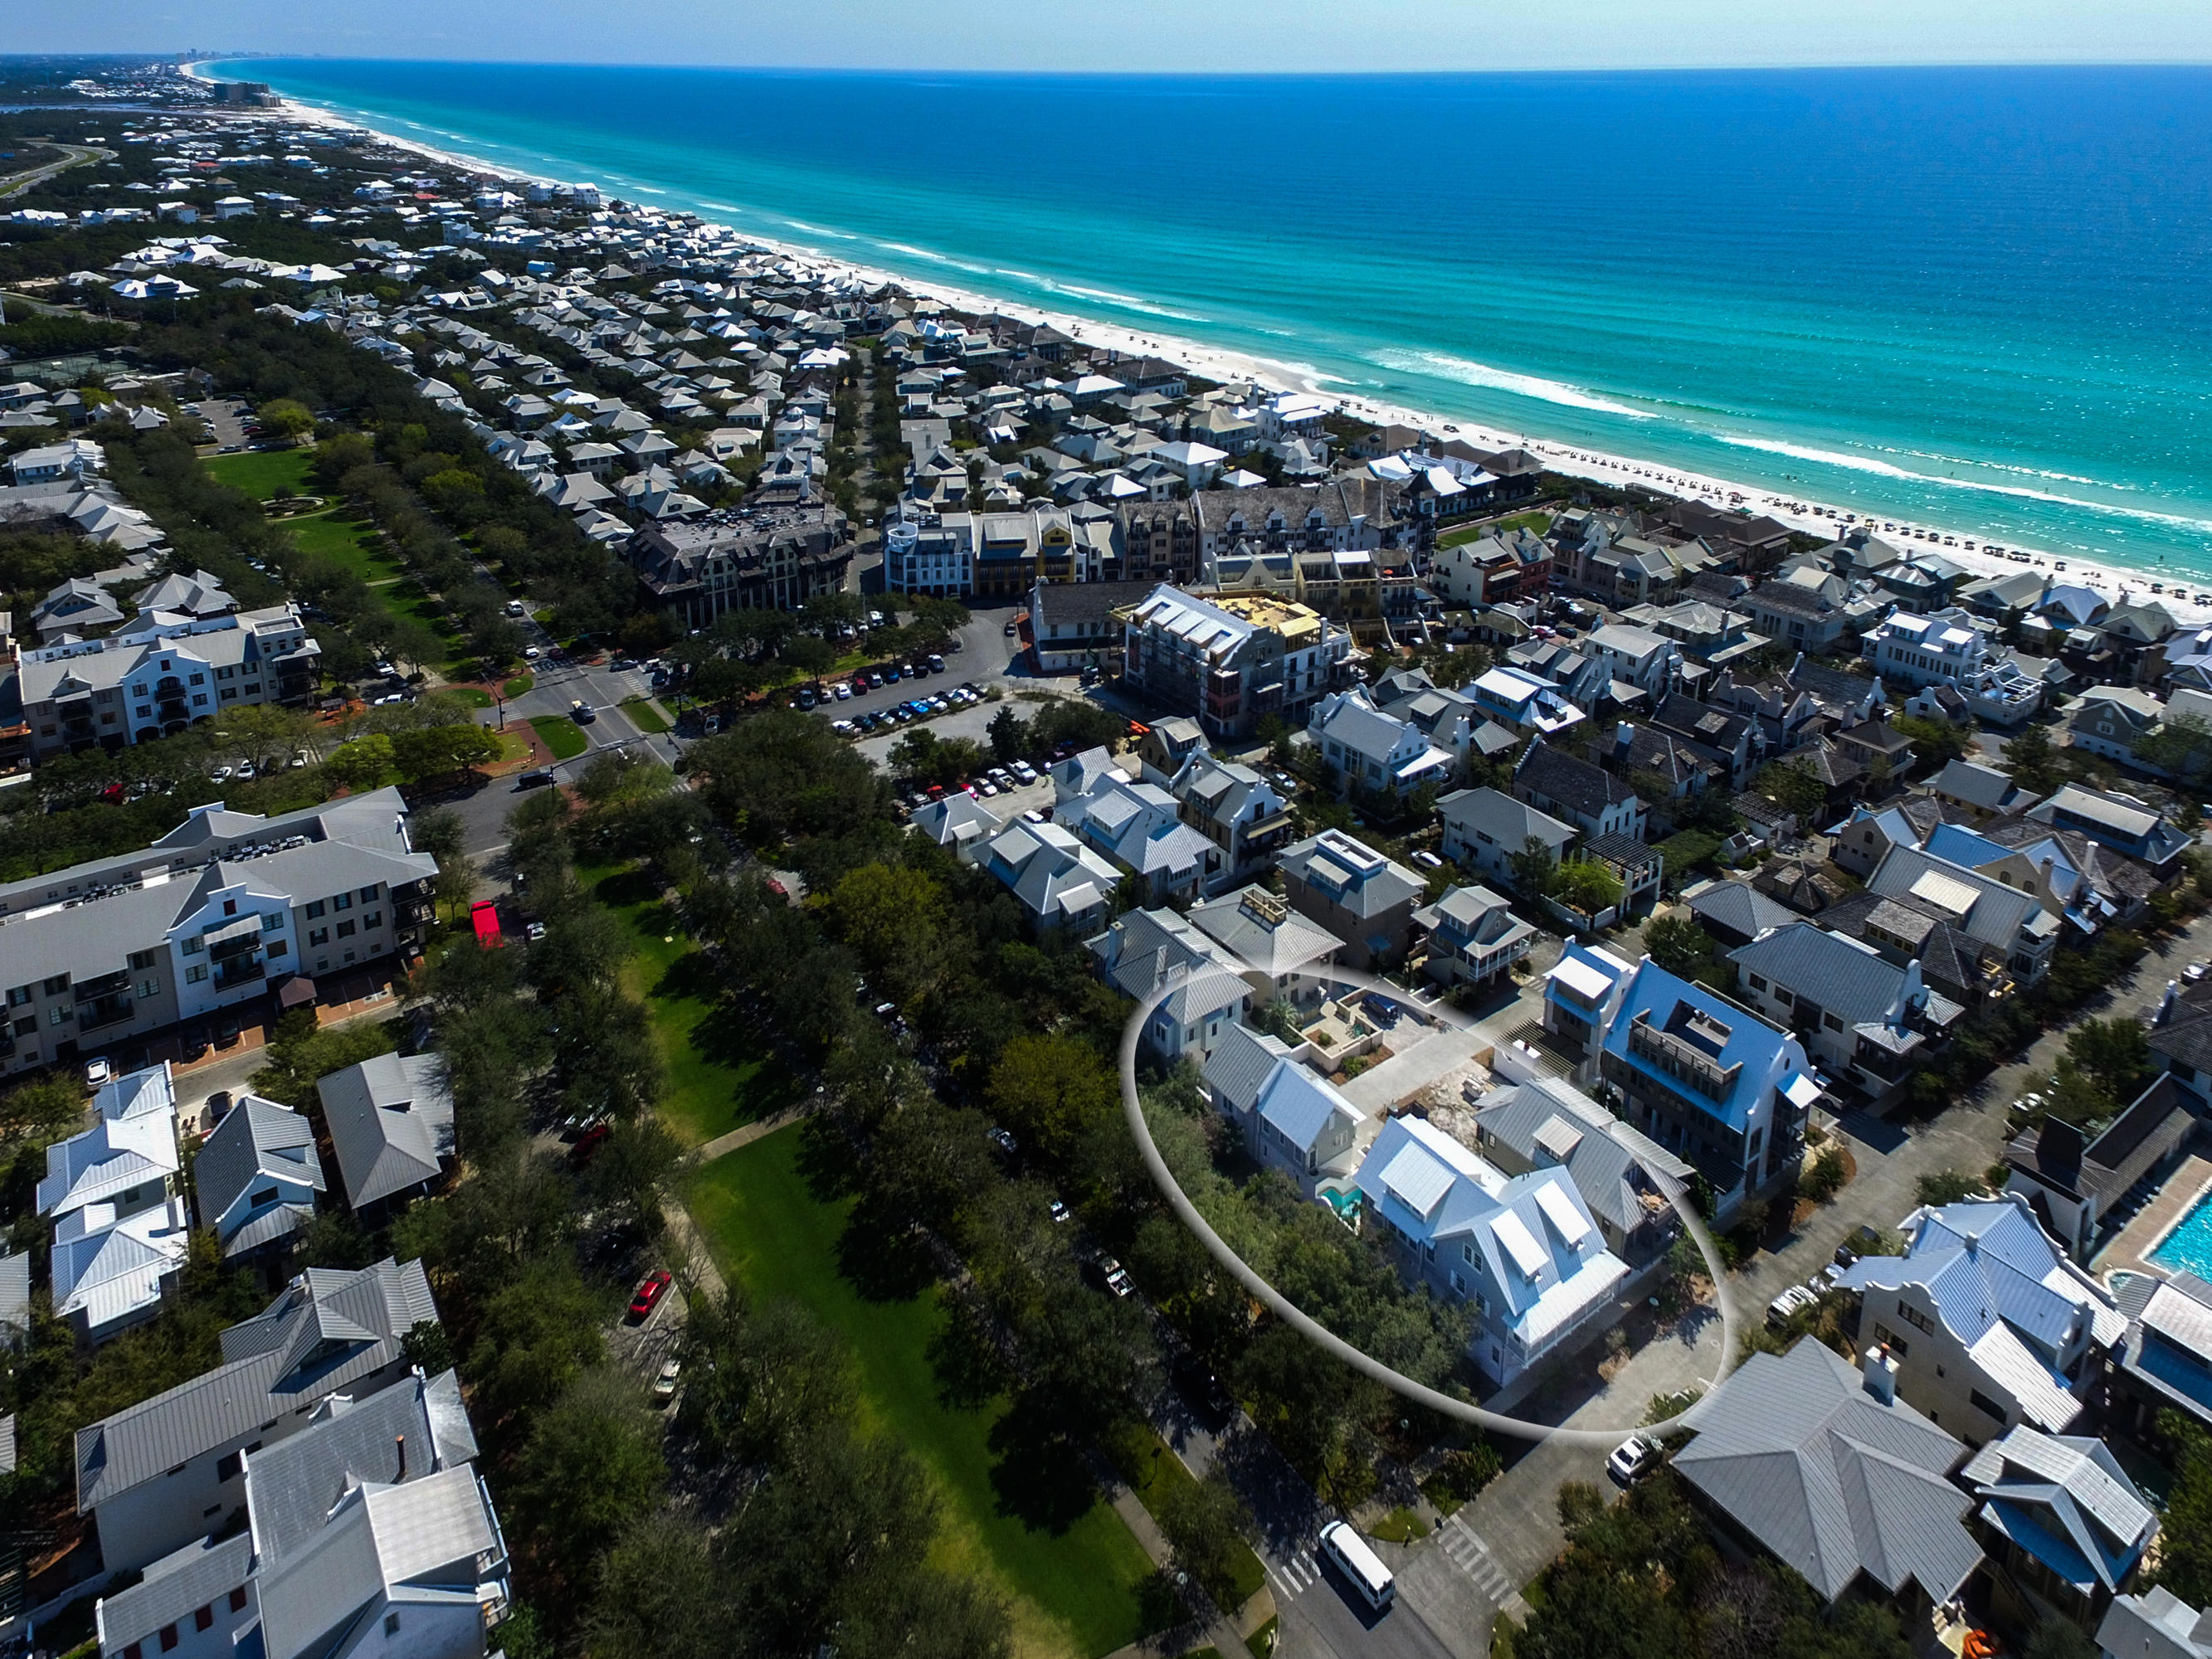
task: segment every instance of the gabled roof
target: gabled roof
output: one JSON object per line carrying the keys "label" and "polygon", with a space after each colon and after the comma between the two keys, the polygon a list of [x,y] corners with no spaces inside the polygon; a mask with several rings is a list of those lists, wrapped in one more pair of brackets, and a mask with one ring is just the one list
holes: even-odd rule
{"label": "gabled roof", "polygon": [[2094,1437],[2050,1436],[2022,1425],[1978,1450],[1960,1474],[1983,1500],[1982,1519],[2085,1595],[2115,1590],[2133,1570],[2157,1532],[2156,1516],[2104,1443]]}
{"label": "gabled roof", "polygon": [[322,1191],[327,1189],[311,1124],[301,1115],[276,1103],[249,1093],[238,1100],[202,1146],[194,1164],[193,1180],[201,1225],[216,1227],[259,1181],[270,1178]]}
{"label": "gabled roof", "polygon": [[[386,1260],[356,1273],[312,1268],[294,1280],[263,1313],[222,1333],[223,1365],[76,1431],[77,1509],[82,1514],[218,1445],[245,1437],[262,1424],[372,1376],[397,1361],[402,1339],[417,1322],[436,1322],[438,1315],[422,1264]],[[349,1340],[317,1334],[342,1328],[362,1334]]]}
{"label": "gabled roof", "polygon": [[1329,957],[1345,944],[1259,885],[1255,884],[1194,907],[1188,915],[1192,923],[1250,968],[1278,977]]}
{"label": "gabled roof", "polygon": [[1808,1337],[1783,1355],[1754,1354],[1689,1414],[1697,1437],[1672,1460],[1676,1472],[1760,1545],[1831,1601],[1842,1595],[1862,1573],[1893,1595],[1911,1583],[1935,1602],[1948,1601],[1980,1562],[1981,1553],[1962,1522],[1972,1501],[1947,1478],[1965,1449],[1962,1443],[1905,1404],[1875,1398],[1850,1364]]}
{"label": "gabled roof", "polygon": [[1286,1054],[1279,1059],[1260,1091],[1254,1105],[1261,1118],[1299,1150],[1310,1151],[1333,1120],[1343,1120],[1354,1128],[1365,1120],[1365,1114],[1326,1080]]}
{"label": "gabled roof", "polygon": [[1275,1036],[1238,1024],[1227,1027],[1212,1054],[1204,1062],[1200,1073],[1207,1085],[1238,1113],[1249,1113],[1279,1060],[1294,1053],[1304,1053],[1304,1044],[1295,1049]]}
{"label": "gabled roof", "polygon": [[1848,1024],[1898,1018],[1911,1004],[1907,970],[1896,967],[1863,943],[1824,929],[1809,921],[1795,919],[1728,955],[1743,973],[1758,975],[1840,1017]]}
{"label": "gabled roof", "polygon": [[1498,790],[1486,787],[1479,789],[1454,791],[1437,800],[1437,809],[1447,824],[1466,834],[1485,833],[1509,853],[1518,853],[1531,835],[1542,840],[1555,851],[1571,842],[1580,832],[1577,827],[1553,817]]}

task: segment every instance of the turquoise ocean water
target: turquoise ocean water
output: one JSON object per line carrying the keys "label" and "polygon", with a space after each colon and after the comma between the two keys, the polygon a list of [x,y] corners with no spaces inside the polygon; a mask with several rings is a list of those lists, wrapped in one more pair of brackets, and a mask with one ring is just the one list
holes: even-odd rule
{"label": "turquoise ocean water", "polygon": [[434,64],[259,59],[233,69],[398,137],[670,207],[914,278],[1293,365],[1329,390],[1639,458],[1973,537],[2212,582],[2212,69],[2075,68],[1264,77],[909,74]]}

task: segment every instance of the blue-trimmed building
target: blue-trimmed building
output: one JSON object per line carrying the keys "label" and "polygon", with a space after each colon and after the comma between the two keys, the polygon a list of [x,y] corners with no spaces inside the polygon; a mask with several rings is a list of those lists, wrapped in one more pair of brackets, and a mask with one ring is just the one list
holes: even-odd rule
{"label": "blue-trimmed building", "polygon": [[1801,1157],[1808,1113],[1823,1091],[1801,1042],[1717,993],[1670,974],[1646,957],[1640,963],[1607,1028],[1600,1059],[1601,1074],[1617,1110],[1651,1139],[1692,1165],[1709,1186],[1713,1215],[1724,1221],[1744,1200],[1794,1182]]}

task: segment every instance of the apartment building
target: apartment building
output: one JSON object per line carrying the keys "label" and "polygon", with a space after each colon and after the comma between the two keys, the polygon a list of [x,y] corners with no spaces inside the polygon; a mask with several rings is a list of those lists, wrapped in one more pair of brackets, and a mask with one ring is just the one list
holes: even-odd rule
{"label": "apartment building", "polygon": [[1195,715],[1211,738],[1248,737],[1263,717],[1273,714],[1290,726],[1304,723],[1313,703],[1335,688],[1347,672],[1352,639],[1308,607],[1261,594],[1227,594],[1203,600],[1164,584],[1157,586],[1128,613],[1123,632],[1124,673],[1135,688],[1178,712]]}
{"label": "apartment building", "polygon": [[408,809],[398,789],[386,789],[273,817],[228,811],[218,802],[192,809],[185,822],[147,848],[0,885],[0,980],[5,981],[7,1027],[0,1032],[0,1076],[73,1060],[117,1042],[254,1000],[285,977],[333,971],[416,951],[429,919],[435,860],[413,850],[407,834]]}
{"label": "apartment building", "polygon": [[814,597],[840,592],[856,548],[844,513],[830,504],[807,501],[723,510],[698,521],[653,524],[637,533],[624,548],[624,557],[661,606],[690,629],[704,628],[729,610],[796,610]]}
{"label": "apartment building", "polygon": [[233,706],[304,702],[313,692],[320,651],[297,606],[290,604],[262,610],[202,617],[159,610],[144,611],[117,631],[100,639],[67,641],[24,652],[14,673],[33,759],[101,748],[111,750],[169,736],[215,720]]}
{"label": "apartment building", "polygon": [[1990,651],[1985,636],[1959,611],[1928,617],[1898,610],[1863,637],[1862,652],[1883,681],[1917,687],[1946,685],[1959,692],[1972,715],[2000,725],[2015,726],[2035,713],[2042,701],[2043,684],[2008,659]]}

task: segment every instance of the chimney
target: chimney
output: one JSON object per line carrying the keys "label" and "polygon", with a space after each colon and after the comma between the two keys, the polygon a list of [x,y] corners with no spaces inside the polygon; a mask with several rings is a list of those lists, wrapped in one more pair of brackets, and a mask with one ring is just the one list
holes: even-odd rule
{"label": "chimney", "polygon": [[404,1434],[395,1436],[395,1446],[397,1467],[396,1483],[404,1483],[407,1477],[407,1461],[405,1438]]}
{"label": "chimney", "polygon": [[1897,1364],[1885,1345],[1878,1345],[1866,1349],[1863,1367],[1865,1391],[1882,1404],[1893,1405],[1895,1401]]}

